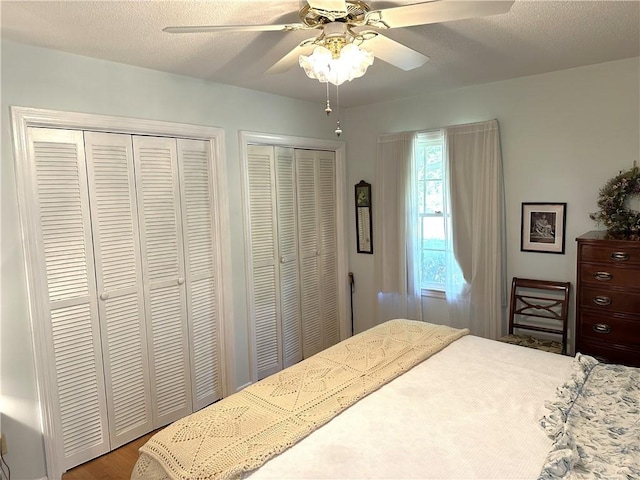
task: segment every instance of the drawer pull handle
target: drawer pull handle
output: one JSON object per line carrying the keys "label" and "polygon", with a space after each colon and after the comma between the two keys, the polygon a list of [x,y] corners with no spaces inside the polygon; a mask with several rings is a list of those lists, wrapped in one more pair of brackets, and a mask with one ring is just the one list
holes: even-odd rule
{"label": "drawer pull handle", "polygon": [[607,334],[611,332],[611,328],[608,324],[599,323],[592,326],[594,332],[603,334]]}
{"label": "drawer pull handle", "polygon": [[606,306],[611,304],[612,303],[611,298],[604,296],[595,296],[597,297],[593,297],[593,302],[598,305],[602,306]]}
{"label": "drawer pull handle", "polygon": [[610,256],[611,259],[615,261],[625,261],[629,259],[629,254],[625,252],[612,252]]}
{"label": "drawer pull handle", "polygon": [[613,277],[613,276],[610,272],[599,271],[594,274],[595,279],[599,281],[610,281]]}

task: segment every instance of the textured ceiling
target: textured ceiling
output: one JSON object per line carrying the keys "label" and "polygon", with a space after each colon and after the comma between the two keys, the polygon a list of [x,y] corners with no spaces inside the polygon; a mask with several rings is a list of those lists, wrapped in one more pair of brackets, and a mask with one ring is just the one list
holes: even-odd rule
{"label": "textured ceiling", "polygon": [[[1,0],[2,38],[24,43],[117,62],[313,101],[322,101],[325,94],[324,86],[306,77],[301,69],[296,67],[282,74],[266,75],[265,71],[302,40],[311,36],[308,32],[237,32],[186,34],[169,34],[162,31],[165,26],[290,23],[299,21],[298,12],[302,2],[288,0],[234,1],[13,1]],[[516,1],[508,14],[390,30],[385,35],[430,57],[426,65],[411,71],[400,70],[377,59],[363,77],[340,87],[341,105],[351,106],[615,60],[640,56],[640,1]],[[372,9],[420,2],[416,0],[390,2],[372,0]]]}

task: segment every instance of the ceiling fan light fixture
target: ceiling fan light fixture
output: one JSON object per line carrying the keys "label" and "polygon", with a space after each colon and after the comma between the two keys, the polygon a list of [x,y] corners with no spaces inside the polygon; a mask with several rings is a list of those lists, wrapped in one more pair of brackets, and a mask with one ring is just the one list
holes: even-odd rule
{"label": "ceiling fan light fixture", "polygon": [[332,53],[330,50],[323,46],[317,46],[310,56],[300,55],[299,59],[299,63],[309,78],[316,79],[322,83],[328,82],[336,85],[340,85],[346,81],[350,81],[364,75],[368,67],[373,63],[374,57],[372,53],[359,47],[353,43],[348,43],[340,49],[337,55]]}
{"label": "ceiling fan light fixture", "polygon": [[329,72],[329,66],[332,59],[332,54],[328,49],[322,46],[317,46],[309,56],[304,55],[300,55],[299,59],[299,63],[309,78],[316,79],[323,83],[327,82],[327,76]]}

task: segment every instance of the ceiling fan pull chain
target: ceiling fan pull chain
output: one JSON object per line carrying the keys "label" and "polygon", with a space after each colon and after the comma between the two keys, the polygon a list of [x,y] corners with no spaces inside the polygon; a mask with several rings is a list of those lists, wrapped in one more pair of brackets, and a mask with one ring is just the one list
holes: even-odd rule
{"label": "ceiling fan pull chain", "polygon": [[336,97],[337,117],[337,126],[335,132],[338,137],[341,135],[342,131],[340,124],[340,116],[339,95],[339,85],[336,85]]}
{"label": "ceiling fan pull chain", "polygon": [[327,80],[326,85],[326,106],[325,111],[328,117],[331,114],[332,110],[330,105],[329,88],[329,83]]}

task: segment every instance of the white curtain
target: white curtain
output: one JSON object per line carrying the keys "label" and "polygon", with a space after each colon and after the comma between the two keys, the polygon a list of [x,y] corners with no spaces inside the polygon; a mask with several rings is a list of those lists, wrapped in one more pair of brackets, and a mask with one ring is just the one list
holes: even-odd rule
{"label": "white curtain", "polygon": [[456,281],[455,275],[447,282],[447,296],[450,325],[460,327],[468,327],[472,334],[495,339],[501,335],[506,298],[505,225],[503,172],[498,121],[490,121],[445,128],[445,157],[449,207],[448,237],[451,241],[451,248],[466,282]]}
{"label": "white curtain", "polygon": [[415,133],[384,135],[378,139],[378,149],[376,163],[376,183],[373,187],[374,233],[374,252],[375,256],[374,285],[377,296],[376,322],[380,323],[393,318],[403,318],[422,320],[420,277],[420,255],[418,242],[417,187],[412,174],[414,170],[414,151]]}

